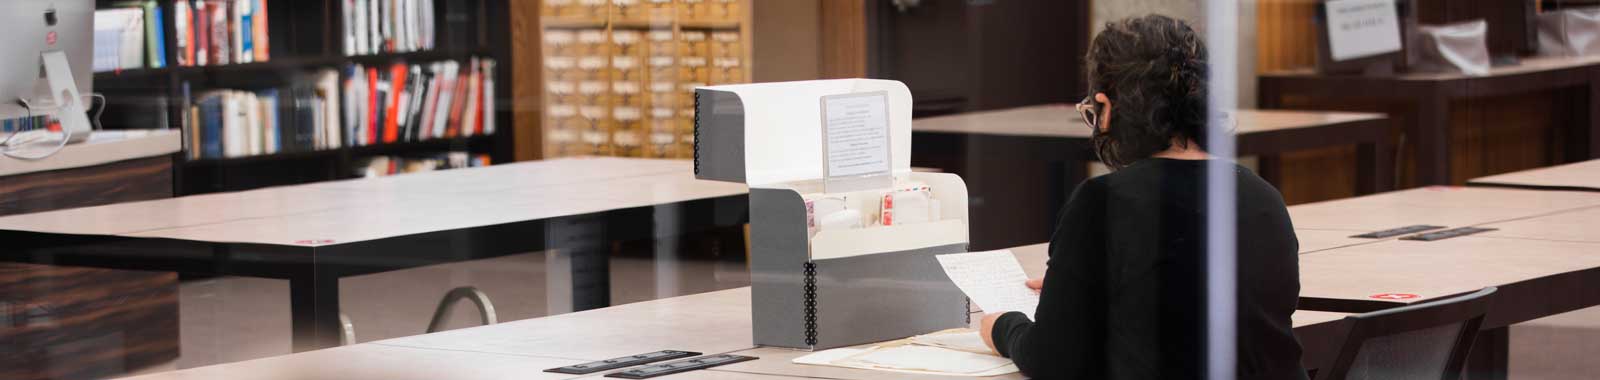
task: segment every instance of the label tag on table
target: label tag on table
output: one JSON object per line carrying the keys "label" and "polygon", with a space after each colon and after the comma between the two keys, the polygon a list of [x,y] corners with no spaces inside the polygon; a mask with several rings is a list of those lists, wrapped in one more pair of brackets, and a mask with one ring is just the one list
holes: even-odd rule
{"label": "label tag on table", "polygon": [[620,368],[700,355],[700,353],[694,352],[670,350],[659,351],[636,355],[615,358],[556,368],[547,369],[543,372],[571,374],[586,374]]}
{"label": "label tag on table", "polygon": [[680,360],[671,362],[646,366],[609,374],[605,377],[632,379],[643,379],[691,371],[758,359],[757,357],[723,354]]}

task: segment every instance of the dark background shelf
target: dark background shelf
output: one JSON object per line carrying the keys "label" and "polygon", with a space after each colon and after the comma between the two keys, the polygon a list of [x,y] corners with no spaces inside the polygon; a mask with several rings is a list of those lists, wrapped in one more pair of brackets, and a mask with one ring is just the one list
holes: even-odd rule
{"label": "dark background shelf", "polygon": [[[338,71],[342,82],[349,65],[382,66],[402,62],[416,64],[448,60],[465,61],[473,57],[491,58],[497,62],[495,72],[496,133],[488,135],[231,158],[186,160],[175,166],[174,187],[177,195],[246,190],[254,188],[352,178],[362,159],[383,155],[414,157],[455,151],[489,155],[491,163],[512,162],[514,148],[511,85],[510,0],[435,0],[436,30],[435,50],[385,53],[353,56],[344,56],[341,0],[280,0],[268,2],[269,61],[205,66],[178,66],[172,0],[158,0],[166,19],[162,21],[168,49],[165,68],[127,70],[94,74],[94,90],[107,96],[108,104],[100,122],[105,129],[182,128],[186,86],[191,99],[210,89],[231,89],[257,91],[272,88],[287,88],[326,68]],[[100,9],[116,6],[116,0],[96,0]]]}

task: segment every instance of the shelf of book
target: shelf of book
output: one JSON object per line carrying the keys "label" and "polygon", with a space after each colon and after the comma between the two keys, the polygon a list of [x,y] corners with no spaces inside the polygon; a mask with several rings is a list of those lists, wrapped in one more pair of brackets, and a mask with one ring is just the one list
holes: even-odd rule
{"label": "shelf of book", "polygon": [[[469,155],[472,162],[510,163],[514,146],[510,105],[512,56],[510,42],[498,37],[511,33],[510,0],[156,0],[152,1],[96,0],[101,9],[132,7],[159,10],[160,27],[150,31],[163,44],[152,44],[152,52],[165,60],[158,68],[132,68],[94,73],[96,92],[103,92],[111,103],[101,121],[107,129],[142,129],[157,126],[185,130],[186,150],[174,176],[177,193],[182,195],[352,178],[369,157],[430,157],[452,152]],[[354,128],[341,112],[352,67],[390,68],[399,63],[423,67],[446,60],[493,71],[473,78],[481,104],[475,113],[460,106],[461,125],[476,119],[475,133],[457,132],[457,118],[446,118],[451,131],[449,136],[410,142],[402,135],[390,140],[357,142],[345,140]],[[316,143],[289,147],[290,132],[251,132],[250,149],[225,153],[199,154],[202,125],[196,106],[204,97],[224,91],[247,98],[262,112],[249,125],[291,129],[303,124],[298,103],[309,98],[318,103]],[[240,50],[219,65],[215,54],[200,62],[201,49],[217,52],[235,52],[244,34],[252,37],[255,49],[245,60]],[[249,29],[241,28],[245,9],[256,12]],[[199,40],[199,31],[212,31],[228,38]],[[333,78],[335,85],[329,90],[319,78]],[[202,24],[202,16],[216,16],[214,24]],[[399,91],[383,95],[399,104]],[[358,35],[368,48],[355,49]],[[493,65],[468,65],[475,60]],[[410,88],[410,82],[393,88]],[[500,83],[485,86],[489,79]]]}

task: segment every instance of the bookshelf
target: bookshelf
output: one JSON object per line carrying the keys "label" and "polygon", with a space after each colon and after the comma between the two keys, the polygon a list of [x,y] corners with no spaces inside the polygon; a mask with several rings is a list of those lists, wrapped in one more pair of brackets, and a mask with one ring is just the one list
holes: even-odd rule
{"label": "bookshelf", "polygon": [[704,85],[746,83],[750,81],[752,3],[748,0],[543,0],[540,4],[539,32],[543,65],[539,87],[543,109],[538,130],[544,157],[591,155],[661,158],[688,158],[693,156],[693,87]]}
{"label": "bookshelf", "polygon": [[[493,89],[494,109],[484,108],[484,114],[493,113],[493,133],[350,146],[342,142],[335,147],[231,157],[193,157],[185,152],[175,167],[174,190],[179,195],[245,190],[253,188],[355,178],[364,160],[379,156],[420,157],[452,152],[486,155],[491,163],[513,162],[512,49],[509,38],[511,23],[510,0],[433,0],[433,49],[353,55],[346,55],[344,7],[355,0],[260,0],[268,13],[269,60],[206,66],[179,66],[174,0],[156,0],[163,11],[167,67],[95,73],[94,90],[107,96],[107,106],[100,122],[105,129],[183,128],[191,105],[202,92],[225,89],[255,91],[301,86],[319,70],[336,70],[341,88],[350,76],[347,69],[351,64],[384,69],[395,63],[426,65],[431,62],[456,61],[466,64],[472,58],[493,59]],[[128,4],[119,0],[96,0],[100,9]],[[279,120],[279,127],[293,124],[294,120]],[[339,115],[341,131],[348,128]]]}

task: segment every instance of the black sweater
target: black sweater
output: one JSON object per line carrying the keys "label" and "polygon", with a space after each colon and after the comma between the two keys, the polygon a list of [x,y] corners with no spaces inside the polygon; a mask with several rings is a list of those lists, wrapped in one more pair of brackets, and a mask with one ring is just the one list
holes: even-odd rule
{"label": "black sweater", "polygon": [[[999,354],[1012,358],[1025,375],[1040,379],[1169,379],[1204,378],[1206,365],[1206,161],[1146,159],[1114,173],[1085,181],[1076,189],[1062,211],[1049,248],[1050,258],[1035,322],[1018,312],[1007,313],[997,320],[992,337]],[[1306,379],[1301,363],[1301,348],[1292,332],[1291,317],[1298,297],[1298,242],[1279,192],[1248,170],[1229,163],[1234,168],[1237,193],[1237,375],[1239,379]]]}

